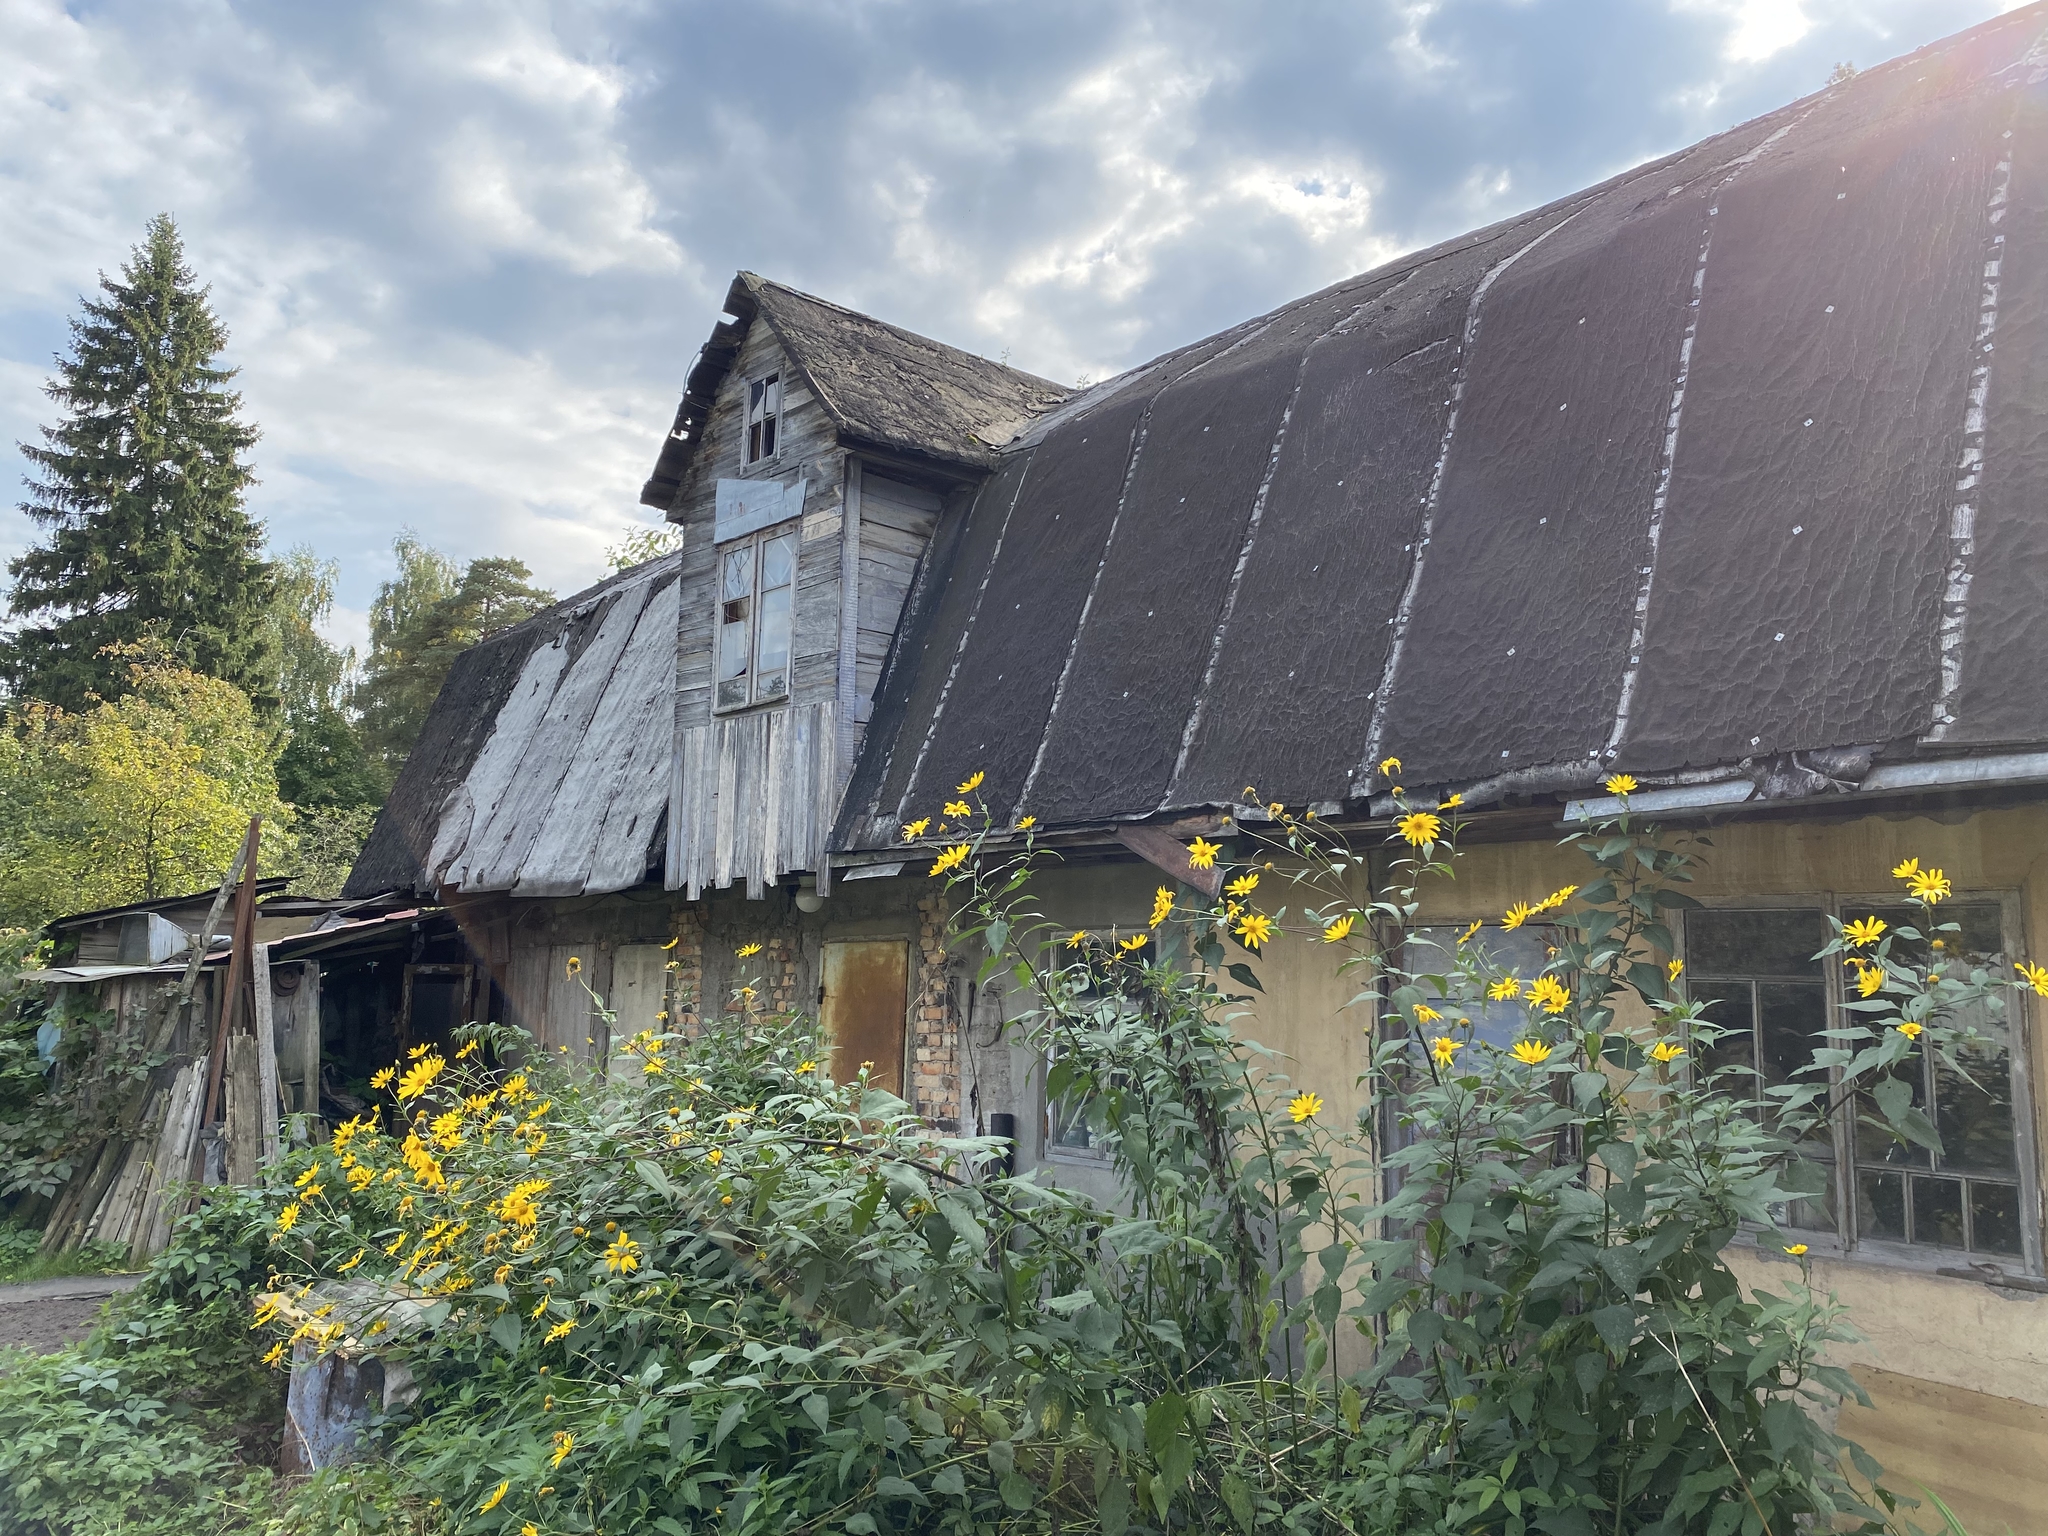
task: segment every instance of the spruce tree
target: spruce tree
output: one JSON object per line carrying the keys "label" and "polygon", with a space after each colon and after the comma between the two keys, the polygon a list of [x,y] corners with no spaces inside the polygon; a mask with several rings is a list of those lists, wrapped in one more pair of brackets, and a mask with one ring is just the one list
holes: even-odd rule
{"label": "spruce tree", "polygon": [[64,412],[57,425],[42,427],[43,444],[20,446],[35,470],[22,510],[46,530],[46,541],[11,561],[10,613],[29,622],[0,644],[0,672],[17,698],[36,698],[77,710],[91,694],[111,698],[127,690],[128,668],[104,648],[152,638],[188,668],[235,684],[265,708],[275,708],[278,671],[270,612],[275,574],[263,557],[263,528],[246,513],[243,496],[254,477],[244,456],[259,434],[240,419],[241,395],[228,387],[237,372],[214,363],[228,338],[185,259],[175,222],[167,213],[156,217],[116,280],[100,275],[101,298],[82,300],[82,317],[71,322],[71,347],[46,391]]}

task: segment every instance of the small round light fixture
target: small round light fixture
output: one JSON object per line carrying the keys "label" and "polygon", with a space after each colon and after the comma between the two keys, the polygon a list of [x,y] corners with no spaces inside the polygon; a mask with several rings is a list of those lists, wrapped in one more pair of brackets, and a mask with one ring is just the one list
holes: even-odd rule
{"label": "small round light fixture", "polygon": [[798,910],[805,913],[815,913],[820,910],[826,898],[817,891],[815,876],[807,874],[799,877],[798,888],[794,900]]}

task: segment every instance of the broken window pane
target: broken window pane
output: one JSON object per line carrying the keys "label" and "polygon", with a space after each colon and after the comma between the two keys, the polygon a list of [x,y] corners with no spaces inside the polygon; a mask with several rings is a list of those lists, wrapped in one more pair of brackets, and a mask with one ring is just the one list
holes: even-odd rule
{"label": "broken window pane", "polygon": [[[1550,951],[1555,942],[1554,929],[1530,925],[1512,930],[1487,925],[1468,941],[1493,967],[1528,984],[1550,964]],[[1517,1000],[1497,1001],[1482,997],[1459,1001],[1458,1016],[1472,1018],[1471,1037],[1506,1049],[1528,1034],[1528,1003]],[[1412,972],[1443,975],[1456,988],[1457,940],[1466,931],[1463,925],[1428,925],[1410,930],[1405,946],[1404,967]]]}

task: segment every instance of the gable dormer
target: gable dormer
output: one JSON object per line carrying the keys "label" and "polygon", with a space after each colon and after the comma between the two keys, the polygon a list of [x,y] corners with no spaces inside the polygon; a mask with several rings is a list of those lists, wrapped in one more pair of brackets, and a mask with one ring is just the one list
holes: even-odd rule
{"label": "gable dormer", "polygon": [[742,881],[756,897],[789,872],[811,871],[829,888],[824,847],[907,596],[948,504],[966,499],[988,474],[998,448],[1068,392],[1035,378],[742,272],[726,297],[726,312],[693,367],[676,421],[642,497],[683,529],[675,688],[675,754],[667,856],[668,884],[692,894]]}

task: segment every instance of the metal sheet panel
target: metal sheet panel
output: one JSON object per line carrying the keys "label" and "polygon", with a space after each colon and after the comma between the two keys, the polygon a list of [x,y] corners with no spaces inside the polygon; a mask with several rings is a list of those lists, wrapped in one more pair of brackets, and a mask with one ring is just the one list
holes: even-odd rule
{"label": "metal sheet panel", "polygon": [[830,941],[823,946],[820,1022],[831,1049],[830,1065],[834,1080],[843,1084],[856,1080],[864,1064],[872,1064],[869,1083],[897,1096],[903,1093],[909,990],[909,944],[902,940]]}

